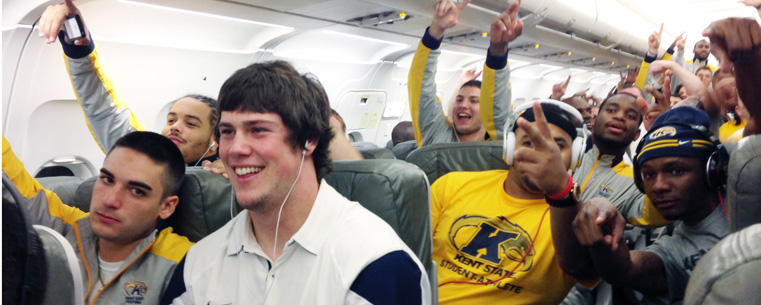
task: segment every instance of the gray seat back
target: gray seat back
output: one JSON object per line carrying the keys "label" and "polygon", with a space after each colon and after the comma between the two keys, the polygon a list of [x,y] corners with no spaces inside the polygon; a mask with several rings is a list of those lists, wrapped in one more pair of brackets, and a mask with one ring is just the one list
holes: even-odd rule
{"label": "gray seat back", "polygon": [[711,304],[758,304],[761,299],[761,290],[757,281],[758,276],[761,272],[761,224],[755,224],[728,236],[713,247],[706,255],[702,257],[693,271],[686,289],[684,304],[696,305]]}
{"label": "gray seat back", "polygon": [[353,143],[357,149],[363,156],[366,159],[395,159],[394,154],[388,149],[379,147],[373,143],[369,142],[359,142],[357,143]]}
{"label": "gray seat back", "polygon": [[83,179],[75,176],[51,176],[47,177],[35,178],[44,188],[54,192],[58,195],[62,202],[72,202],[76,191],[78,187],[83,181]]}
{"label": "gray seat back", "polygon": [[447,173],[454,171],[480,171],[498,169],[507,169],[508,167],[502,158],[502,141],[490,141],[486,142],[458,143],[444,143],[425,146],[417,149],[408,155],[406,161],[418,166],[427,176],[430,183],[432,184],[440,177]]}
{"label": "gray seat back", "polygon": [[62,305],[69,304],[75,305],[84,304],[84,283],[81,271],[76,254],[70,243],[61,235],[57,232],[49,228],[43,226],[35,225],[34,227],[38,234],[43,245],[47,266],[47,285],[45,294],[43,304],[58,304]]}
{"label": "gray seat back", "polygon": [[392,148],[391,151],[398,160],[405,160],[408,156],[413,150],[417,149],[417,143],[414,139],[409,141],[401,142]]}
{"label": "gray seat back", "polygon": [[761,223],[761,188],[758,187],[761,185],[761,135],[751,135],[740,140],[731,155],[728,168],[727,187],[727,206],[729,214],[729,223],[731,232],[735,232],[756,223]]}

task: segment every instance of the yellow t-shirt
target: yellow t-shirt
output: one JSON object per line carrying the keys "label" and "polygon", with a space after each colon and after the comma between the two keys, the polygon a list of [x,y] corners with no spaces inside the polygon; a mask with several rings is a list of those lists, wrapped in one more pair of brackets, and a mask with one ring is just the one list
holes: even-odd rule
{"label": "yellow t-shirt", "polygon": [[[562,271],[558,262],[552,240],[549,212],[545,213],[549,206],[544,199],[526,200],[514,198],[506,194],[503,187],[508,171],[503,170],[480,172],[452,172],[438,179],[431,188],[433,237],[433,259],[437,264],[439,286],[439,300],[442,304],[559,304],[577,281]],[[516,267],[515,274],[488,285],[479,285],[447,282],[464,281],[470,283],[482,283],[500,279]],[[519,263],[528,250],[523,265]],[[532,241],[534,247],[528,251]]]}

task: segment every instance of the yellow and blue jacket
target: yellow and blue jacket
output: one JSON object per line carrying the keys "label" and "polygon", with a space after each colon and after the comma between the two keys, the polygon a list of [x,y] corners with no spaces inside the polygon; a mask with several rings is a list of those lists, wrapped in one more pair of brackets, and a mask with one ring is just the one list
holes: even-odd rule
{"label": "yellow and blue jacket", "polygon": [[85,304],[158,304],[175,269],[182,260],[193,243],[185,237],[175,234],[170,226],[145,237],[125,260],[125,264],[119,272],[98,291],[91,291],[98,280],[99,264],[97,251],[98,237],[92,232],[89,214],[78,209],[64,204],[56,194],[46,189],[25,170],[22,163],[13,152],[7,140],[3,137],[2,142],[2,169],[23,196],[28,199],[27,211],[33,224],[43,225],[49,227],[64,236],[73,247],[78,257],[84,283]]}

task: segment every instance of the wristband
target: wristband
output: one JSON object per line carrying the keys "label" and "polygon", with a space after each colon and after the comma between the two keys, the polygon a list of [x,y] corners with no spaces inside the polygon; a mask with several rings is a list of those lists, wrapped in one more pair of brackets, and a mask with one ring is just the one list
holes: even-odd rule
{"label": "wristband", "polygon": [[551,195],[549,194],[545,194],[546,197],[553,200],[557,200],[565,198],[570,192],[573,186],[573,179],[570,173],[568,173],[568,183],[567,185],[560,193]]}

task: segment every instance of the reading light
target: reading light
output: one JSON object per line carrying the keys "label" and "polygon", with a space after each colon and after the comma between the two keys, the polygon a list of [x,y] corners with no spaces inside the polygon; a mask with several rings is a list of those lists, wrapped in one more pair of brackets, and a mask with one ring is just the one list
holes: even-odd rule
{"label": "reading light", "polygon": [[572,51],[568,51],[567,55],[570,56],[572,55]]}
{"label": "reading light", "polygon": [[407,13],[403,11],[400,11],[398,16],[400,17],[398,18],[405,18],[407,15]]}
{"label": "reading light", "polygon": [[535,49],[540,47],[540,44],[535,44],[534,48],[535,46]]}
{"label": "reading light", "polygon": [[487,37],[488,36],[488,32],[485,31],[481,33],[482,38],[483,37]]}

